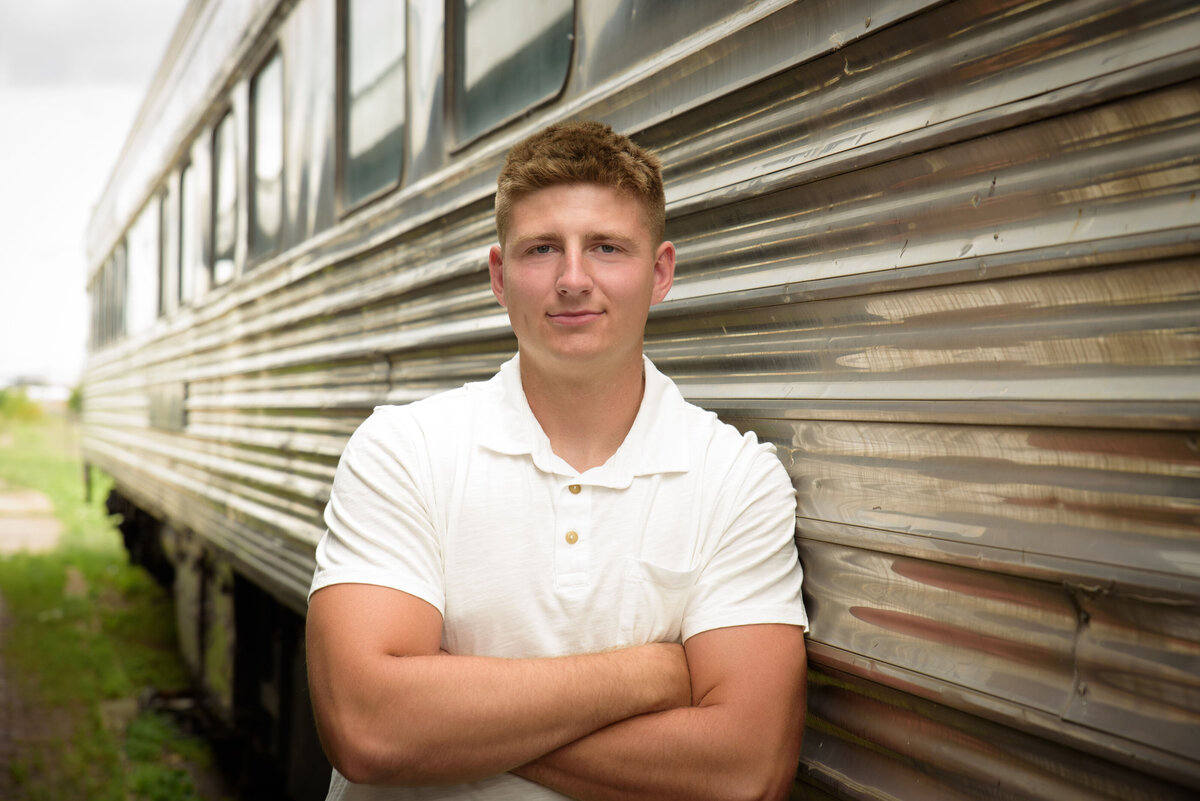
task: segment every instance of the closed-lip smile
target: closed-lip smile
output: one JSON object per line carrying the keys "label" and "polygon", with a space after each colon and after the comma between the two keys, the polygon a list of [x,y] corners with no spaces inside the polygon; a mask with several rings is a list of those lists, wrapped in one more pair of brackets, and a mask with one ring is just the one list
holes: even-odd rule
{"label": "closed-lip smile", "polygon": [[548,313],[548,317],[554,322],[567,325],[573,325],[584,324],[600,317],[604,312],[582,309],[578,310],[567,310]]}

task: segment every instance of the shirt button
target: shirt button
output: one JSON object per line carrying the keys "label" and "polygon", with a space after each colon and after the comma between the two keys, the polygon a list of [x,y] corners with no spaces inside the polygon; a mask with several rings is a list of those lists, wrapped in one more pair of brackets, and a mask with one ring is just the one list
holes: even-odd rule
{"label": "shirt button", "polygon": [[572,530],[567,532],[565,536],[566,543],[573,545],[578,541],[579,537],[578,533]]}
{"label": "shirt button", "polygon": [[581,491],[581,485],[577,484],[572,484],[568,486],[568,490],[573,494],[579,494]]}

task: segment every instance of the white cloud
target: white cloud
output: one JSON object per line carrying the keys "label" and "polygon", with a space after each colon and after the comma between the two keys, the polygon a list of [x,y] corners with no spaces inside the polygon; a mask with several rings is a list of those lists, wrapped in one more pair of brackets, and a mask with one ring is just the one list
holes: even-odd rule
{"label": "white cloud", "polygon": [[0,176],[5,176],[0,198],[0,377],[0,382],[15,376],[44,376],[59,382],[74,383],[82,366],[89,312],[85,289],[84,235],[90,212],[110,171],[141,99],[141,88],[131,86],[70,86],[38,89],[0,89],[0,106],[6,119],[20,122],[0,127]]}
{"label": "white cloud", "polygon": [[184,7],[181,0],[61,0],[0,0],[0,77],[13,84],[39,86],[81,82],[85,83],[144,84],[165,51],[170,35]]}
{"label": "white cloud", "polygon": [[90,213],[110,173],[183,6],[184,0],[44,0],[34,3],[17,0],[0,0],[0,387],[16,376],[37,377],[74,384],[82,370],[90,310],[86,295],[85,231]]}

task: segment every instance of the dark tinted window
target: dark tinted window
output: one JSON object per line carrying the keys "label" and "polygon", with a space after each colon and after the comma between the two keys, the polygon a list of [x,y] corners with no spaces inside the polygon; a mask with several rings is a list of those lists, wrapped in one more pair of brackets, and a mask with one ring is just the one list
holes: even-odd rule
{"label": "dark tinted window", "polygon": [[190,165],[186,165],[181,174],[179,204],[179,217],[180,223],[178,273],[177,281],[178,301],[182,306],[188,304],[197,296],[197,283],[201,274],[201,265],[203,261],[202,242],[200,234],[200,207],[196,196],[197,188],[194,168]]}
{"label": "dark tinted window", "polygon": [[165,192],[157,197],[154,201],[159,217],[158,264],[158,278],[157,315],[162,317],[170,310],[171,302],[169,287],[172,275],[175,271],[175,263],[174,256],[177,255],[169,245],[177,233],[177,219]]}
{"label": "dark tinted window", "polygon": [[277,53],[262,68],[254,78],[251,89],[252,117],[251,144],[251,222],[250,255],[255,258],[278,249],[281,239],[283,204],[283,102],[282,61]]}
{"label": "dark tinted window", "polygon": [[401,174],[405,118],[405,77],[406,31],[405,4],[387,0],[345,0],[344,9],[342,140],[343,197],[346,205],[353,205],[378,192],[397,184]]}
{"label": "dark tinted window", "polygon": [[572,0],[456,0],[453,19],[454,37],[454,125],[459,141],[467,140],[557,94],[565,83],[571,58],[574,11]]}
{"label": "dark tinted window", "polygon": [[213,228],[212,285],[221,285],[234,276],[237,233],[237,206],[236,154],[234,120],[232,113],[227,113],[218,125],[214,134],[212,168],[213,187],[212,224]]}

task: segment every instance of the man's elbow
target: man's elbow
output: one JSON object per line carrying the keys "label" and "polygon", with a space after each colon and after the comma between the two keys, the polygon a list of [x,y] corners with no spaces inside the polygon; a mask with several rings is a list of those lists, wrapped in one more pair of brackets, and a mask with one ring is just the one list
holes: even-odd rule
{"label": "man's elbow", "polygon": [[349,781],[356,784],[394,786],[414,786],[436,782],[436,777],[429,775],[430,761],[411,745],[400,742],[385,742],[377,736],[373,727],[344,720],[319,727],[320,736],[327,757],[334,768]]}
{"label": "man's elbow", "polygon": [[357,784],[379,784],[383,773],[383,766],[378,749],[373,747],[368,733],[345,719],[335,721],[331,720],[321,721],[319,716],[318,730],[325,754],[333,768],[350,782]]}
{"label": "man's elbow", "polygon": [[396,784],[395,778],[377,753],[358,744],[348,743],[339,748],[326,750],[332,766],[351,783],[369,785]]}
{"label": "man's elbow", "polygon": [[719,795],[723,801],[781,801],[788,798],[794,782],[795,772],[795,764],[788,770],[753,771],[749,770],[743,771],[726,786],[725,791]]}
{"label": "man's elbow", "polygon": [[798,748],[784,747],[774,751],[769,747],[765,747],[752,754],[745,754],[737,761],[736,766],[723,777],[722,786],[716,795],[724,801],[780,801],[789,797],[794,784],[798,766]]}

